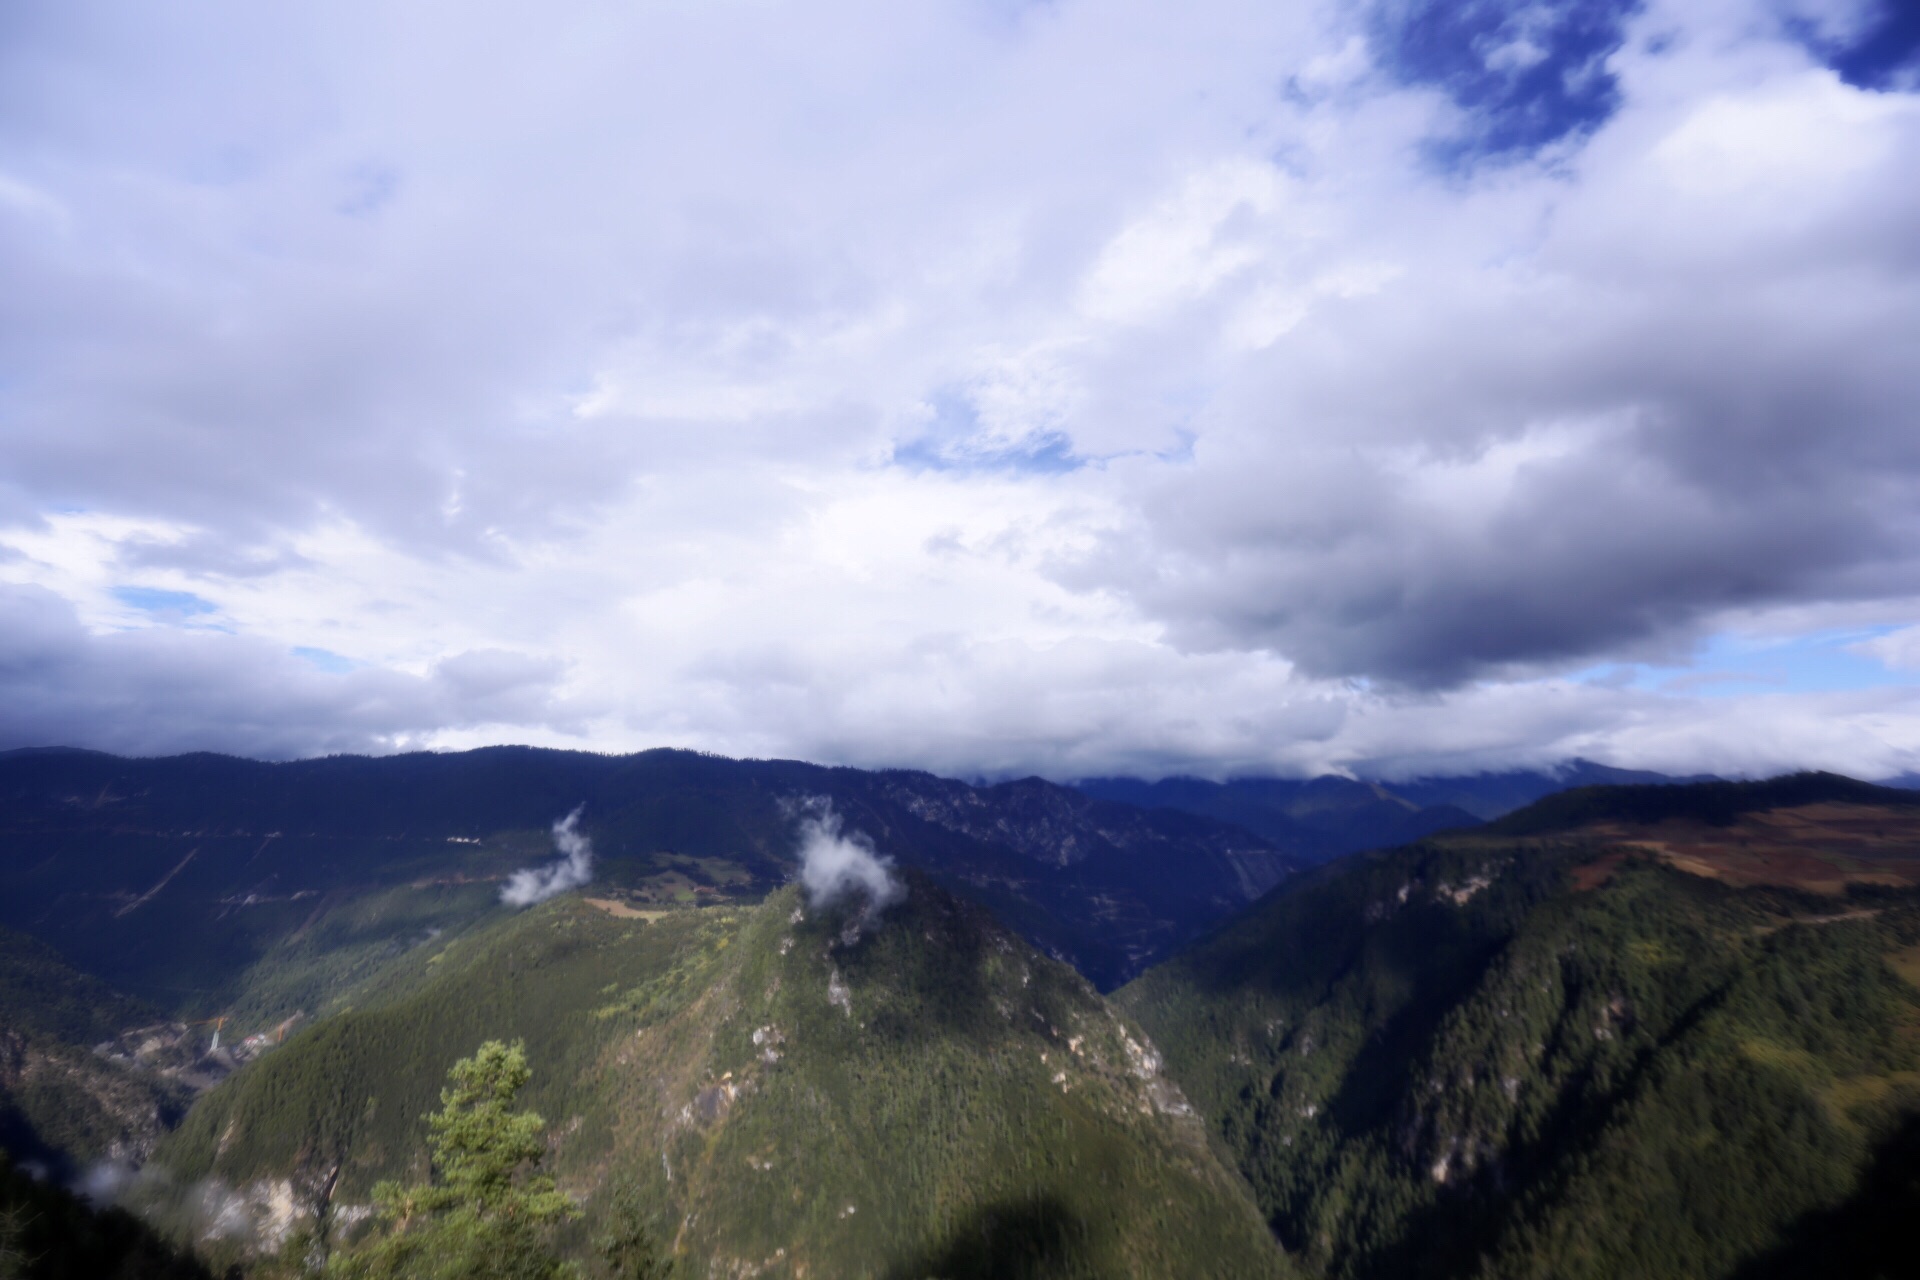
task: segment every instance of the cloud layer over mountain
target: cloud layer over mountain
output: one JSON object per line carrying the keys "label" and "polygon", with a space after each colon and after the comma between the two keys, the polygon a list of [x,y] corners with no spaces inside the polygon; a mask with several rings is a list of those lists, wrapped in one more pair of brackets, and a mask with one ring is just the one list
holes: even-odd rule
{"label": "cloud layer over mountain", "polygon": [[328,6],[298,15],[216,0],[146,10],[31,0],[0,19],[0,678],[0,745],[65,742],[147,752],[206,746],[266,755],[519,739],[612,748],[662,744],[973,772],[1468,767],[1578,753],[1628,764],[1744,771],[1807,763],[1876,774],[1920,765],[1913,631],[1920,603],[1920,53],[1898,10],[1856,0],[1451,6],[956,0],[934,5]]}

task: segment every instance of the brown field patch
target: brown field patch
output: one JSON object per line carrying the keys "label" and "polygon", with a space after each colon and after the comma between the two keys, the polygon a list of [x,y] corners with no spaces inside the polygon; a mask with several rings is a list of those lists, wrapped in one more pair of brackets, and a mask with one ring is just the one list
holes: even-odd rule
{"label": "brown field patch", "polygon": [[585,903],[619,919],[636,919],[651,921],[659,919],[669,914],[668,910],[635,908],[624,902],[608,898],[584,898]]}
{"label": "brown field patch", "polygon": [[[1744,815],[1729,827],[1715,827],[1690,819],[1671,819],[1655,824],[1599,823],[1580,833],[1659,858],[1679,870],[1741,887],[1771,885],[1828,895],[1841,895],[1851,884],[1874,884],[1898,887],[1920,885],[1920,811],[1867,805],[1825,803]],[[1575,872],[1576,888],[1593,888],[1611,877],[1625,853],[1611,853]]]}
{"label": "brown field patch", "polygon": [[1900,977],[1916,988],[1920,988],[1920,943],[1890,952],[1886,958],[1889,967]]}
{"label": "brown field patch", "polygon": [[1592,891],[1607,883],[1625,860],[1628,855],[1623,851],[1616,851],[1604,855],[1593,861],[1575,868],[1572,874],[1574,889],[1579,892]]}

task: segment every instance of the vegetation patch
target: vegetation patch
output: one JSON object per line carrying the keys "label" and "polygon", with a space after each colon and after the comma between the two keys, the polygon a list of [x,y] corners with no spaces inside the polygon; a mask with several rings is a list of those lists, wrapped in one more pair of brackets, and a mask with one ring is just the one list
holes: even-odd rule
{"label": "vegetation patch", "polygon": [[[1350,861],[1276,895],[1200,948],[1154,970],[1118,995],[1166,1051],[1169,1069],[1234,1153],[1278,1235],[1329,1277],[1730,1276],[1785,1254],[1799,1223],[1849,1204],[1920,1103],[1912,1087],[1920,1066],[1920,993],[1895,971],[1920,938],[1920,893],[1885,885],[1856,887],[1851,901],[1685,873],[1644,849],[1621,850],[1613,833],[1508,839],[1476,833]],[[1457,888],[1477,875],[1488,886],[1463,902]],[[1737,850],[1744,818],[1719,829]],[[1814,829],[1797,819],[1770,829]]]}
{"label": "vegetation patch", "polygon": [[1167,1079],[1153,1044],[1073,971],[1039,954],[982,912],[915,876],[907,900],[874,921],[856,907],[816,914],[789,888],[758,904],[671,911],[647,923],[564,897],[477,929],[438,951],[402,963],[415,976],[392,979],[204,1097],[158,1156],[178,1179],[242,1188],[282,1180],[294,1190],[310,1240],[335,1248],[357,1239],[378,1182],[427,1178],[428,1115],[450,1062],[444,1046],[522,1041],[531,1070],[524,1102],[547,1119],[547,1166],[585,1216],[554,1237],[562,1254],[592,1264],[595,1239],[620,1232],[615,1203],[646,1205],[643,1226],[689,1274],[880,1277],[1036,1275],[1265,1276],[1289,1273],[1242,1182],[1222,1163],[1183,1093]]}

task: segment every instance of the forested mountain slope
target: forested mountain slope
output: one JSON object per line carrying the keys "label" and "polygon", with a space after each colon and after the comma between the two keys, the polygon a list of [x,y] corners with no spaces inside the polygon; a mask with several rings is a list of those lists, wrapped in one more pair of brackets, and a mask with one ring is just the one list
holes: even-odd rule
{"label": "forested mountain slope", "polygon": [[1230,926],[1117,993],[1165,1052],[1169,1070],[1235,1154],[1278,1235],[1312,1267],[1332,1276],[1715,1276],[1822,1273],[1809,1259],[1844,1238],[1849,1275],[1898,1274],[1920,1243],[1915,1118],[1920,1112],[1920,905],[1911,873],[1920,854],[1920,809],[1848,780],[1812,777],[1758,784],[1578,792],[1485,829],[1339,863],[1291,880]]}
{"label": "forested mountain slope", "polygon": [[167,1128],[186,1110],[190,1088],[159,1070],[134,1065],[130,1055],[95,1052],[103,1046],[118,1050],[124,1034],[159,1022],[154,1010],[73,969],[44,943],[0,927],[0,1150],[59,1180],[77,1176],[88,1163],[104,1159],[135,1161],[144,1158]]}
{"label": "forested mountain slope", "polygon": [[0,755],[0,922],[45,938],[77,965],[180,1015],[241,1012],[261,1027],[304,1012],[424,938],[484,918],[508,872],[550,855],[549,825],[577,807],[597,850],[600,882],[670,900],[754,900],[785,881],[794,867],[794,803],[823,796],[885,853],[982,899],[1030,939],[1111,987],[1266,891],[1296,864],[1267,840],[1209,819],[1105,803],[1037,779],[978,788],[919,773],[832,769],[792,762],[737,761],[673,750],[614,757],[517,747],[472,752],[264,763],[207,755],[136,761],[74,750]]}
{"label": "forested mountain slope", "polygon": [[[636,1187],[687,1275],[872,1276],[1279,1276],[1292,1273],[1239,1179],[1219,1161],[1198,1118],[1160,1073],[1153,1048],[1075,972],[1035,951],[981,910],[916,874],[904,900],[875,921],[849,907],[814,912],[791,887],[756,905],[681,908],[646,921],[566,897],[412,956],[361,1006],[302,1033],[205,1096],[159,1155],[173,1185],[213,1186],[218,1210],[252,1223],[252,1244],[271,1248],[304,1228],[341,1238],[378,1177],[424,1171],[424,1126],[449,1064],[484,1040],[524,1038],[535,1074],[524,1098],[548,1118],[559,1183],[588,1209],[569,1246],[585,1247],[616,1185]],[[205,1195],[173,1209],[206,1214]]]}

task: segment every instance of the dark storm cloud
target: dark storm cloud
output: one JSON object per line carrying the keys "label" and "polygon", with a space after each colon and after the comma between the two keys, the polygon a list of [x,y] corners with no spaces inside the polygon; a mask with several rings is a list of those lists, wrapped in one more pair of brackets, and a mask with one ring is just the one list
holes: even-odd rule
{"label": "dark storm cloud", "polygon": [[432,732],[489,724],[553,724],[566,718],[555,699],[557,664],[502,652],[469,652],[444,659],[425,677],[376,668],[329,675],[307,660],[269,645],[220,633],[157,628],[93,635],[81,627],[70,604],[40,588],[0,586],[0,748],[67,744],[140,755],[212,749],[262,758],[386,750]]}
{"label": "dark storm cloud", "polygon": [[[1656,459],[1634,451],[1628,438],[1525,464],[1514,485],[1460,521],[1438,512],[1399,478],[1333,461],[1294,458],[1292,483],[1250,475],[1233,484],[1200,480],[1167,488],[1154,505],[1155,528],[1167,539],[1156,548],[1116,545],[1117,558],[1154,566],[1156,577],[1135,587],[1139,598],[1172,623],[1176,640],[1205,649],[1267,645],[1291,657],[1307,672],[1436,687],[1594,657],[1682,660],[1702,621],[1724,611],[1793,599],[1892,596],[1920,591],[1920,566],[1894,546],[1894,533],[1920,496],[1920,484],[1888,485],[1857,474],[1742,491],[1692,485]],[[1885,490],[1872,510],[1859,510],[1854,498],[1870,486]]]}
{"label": "dark storm cloud", "polygon": [[1820,113],[1856,110],[1838,91],[1809,80],[1794,95],[1707,107],[1647,158],[1569,186],[1524,268],[1476,271],[1474,288],[1459,288],[1440,227],[1423,274],[1339,309],[1260,362],[1202,430],[1194,461],[1144,485],[1136,519],[1066,580],[1122,588],[1167,623],[1176,642],[1202,650],[1269,647],[1315,674],[1438,687],[1481,676],[1510,677],[1601,656],[1676,658],[1728,611],[1802,603],[1900,599],[1920,592],[1920,318],[1920,201],[1899,163],[1920,138],[1914,111],[1890,111],[1875,142],[1825,145]]}

